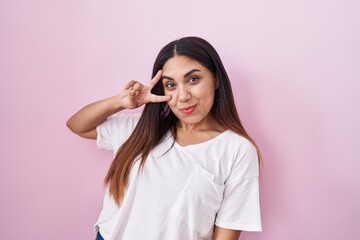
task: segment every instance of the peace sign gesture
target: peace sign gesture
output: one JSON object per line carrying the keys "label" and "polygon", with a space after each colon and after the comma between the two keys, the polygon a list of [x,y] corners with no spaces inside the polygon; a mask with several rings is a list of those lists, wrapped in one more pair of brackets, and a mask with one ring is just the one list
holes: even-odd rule
{"label": "peace sign gesture", "polygon": [[156,95],[151,93],[151,90],[157,83],[161,78],[162,74],[162,70],[159,70],[153,79],[149,82],[150,83],[146,86],[137,81],[133,80],[124,85],[124,89],[119,95],[120,100],[121,102],[121,106],[125,109],[132,109],[137,108],[149,102],[163,102],[171,100],[171,96],[162,96]]}

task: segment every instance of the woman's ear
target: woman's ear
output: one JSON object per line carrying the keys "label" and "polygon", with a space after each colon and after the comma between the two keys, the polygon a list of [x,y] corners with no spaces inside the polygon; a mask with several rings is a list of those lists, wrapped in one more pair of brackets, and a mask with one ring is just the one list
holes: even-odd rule
{"label": "woman's ear", "polygon": [[219,80],[219,76],[216,76],[219,74],[213,73],[213,77],[215,82],[215,90],[217,90],[219,86],[220,81]]}
{"label": "woman's ear", "polygon": [[217,80],[216,79],[215,86],[215,90],[218,89],[219,85],[219,81]]}

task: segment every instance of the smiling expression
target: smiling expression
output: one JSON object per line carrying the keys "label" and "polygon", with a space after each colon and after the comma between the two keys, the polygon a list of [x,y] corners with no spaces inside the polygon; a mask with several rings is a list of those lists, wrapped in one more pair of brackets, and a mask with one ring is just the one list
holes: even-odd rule
{"label": "smiling expression", "polygon": [[213,105],[216,85],[216,79],[213,73],[211,72],[205,67],[198,62],[186,56],[175,56],[166,62],[163,68],[162,83],[164,87],[164,91],[165,95],[169,95],[173,98],[168,103],[168,104],[172,111],[177,117],[182,125],[186,124],[193,125],[206,124],[211,116],[210,112]]}

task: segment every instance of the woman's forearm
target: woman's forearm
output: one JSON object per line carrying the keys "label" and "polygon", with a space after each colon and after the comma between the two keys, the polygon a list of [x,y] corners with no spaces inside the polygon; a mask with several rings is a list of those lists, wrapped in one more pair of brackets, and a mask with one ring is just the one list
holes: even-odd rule
{"label": "woman's forearm", "polygon": [[115,96],[109,98],[92,103],[84,107],[76,113],[68,120],[66,124],[67,124],[68,128],[76,134],[81,135],[94,129],[104,121],[108,117],[124,109],[121,104],[121,101],[119,101],[120,96]]}

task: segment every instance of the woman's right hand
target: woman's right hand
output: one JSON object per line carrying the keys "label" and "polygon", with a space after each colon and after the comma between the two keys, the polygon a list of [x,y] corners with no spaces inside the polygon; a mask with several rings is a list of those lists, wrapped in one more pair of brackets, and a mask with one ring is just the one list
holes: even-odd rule
{"label": "woman's right hand", "polygon": [[67,121],[67,126],[75,133],[85,138],[96,139],[97,136],[96,127],[104,121],[108,117],[124,109],[131,109],[139,107],[145,103],[154,102],[162,102],[171,100],[171,96],[160,96],[152,94],[151,90],[162,77],[162,72],[161,69],[146,87],[137,81],[131,81],[126,84],[123,91],[119,94],[109,98],[92,103],[82,108]]}
{"label": "woman's right hand", "polygon": [[161,78],[162,74],[162,70],[159,70],[153,79],[146,86],[137,81],[133,80],[127,83],[124,87],[124,89],[118,96],[120,104],[123,109],[132,109],[137,108],[147,103],[152,102],[163,102],[171,100],[171,96],[162,96],[156,95],[151,93],[152,88],[154,87]]}

